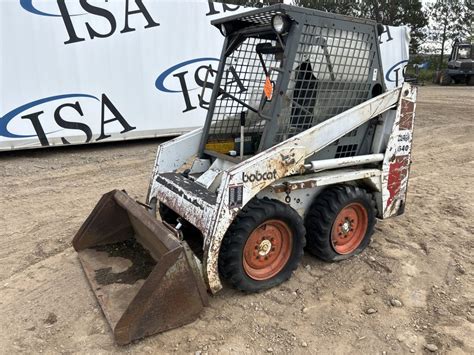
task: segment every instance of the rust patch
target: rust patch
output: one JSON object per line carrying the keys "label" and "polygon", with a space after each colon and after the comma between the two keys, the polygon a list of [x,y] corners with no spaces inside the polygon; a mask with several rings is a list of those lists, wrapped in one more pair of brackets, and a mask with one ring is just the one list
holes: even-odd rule
{"label": "rust patch", "polygon": [[387,207],[391,205],[396,197],[398,197],[403,187],[402,182],[406,179],[408,175],[409,163],[410,159],[409,156],[400,156],[402,157],[397,157],[390,163],[388,179],[387,188],[389,192],[390,196],[387,200]]}
{"label": "rust patch", "polygon": [[401,101],[401,109],[400,114],[399,129],[402,130],[411,130],[413,126],[413,122],[414,112],[415,103],[414,102],[403,99]]}
{"label": "rust patch", "polygon": [[318,185],[317,184],[315,180],[309,180],[305,181],[297,182],[293,183],[281,184],[273,186],[273,191],[276,193],[280,193],[298,190],[303,189],[313,188]]}

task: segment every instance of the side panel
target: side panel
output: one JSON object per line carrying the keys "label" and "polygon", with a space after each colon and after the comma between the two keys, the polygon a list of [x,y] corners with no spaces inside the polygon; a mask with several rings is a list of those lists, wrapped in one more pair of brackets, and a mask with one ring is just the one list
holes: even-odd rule
{"label": "side panel", "polygon": [[191,158],[192,158],[197,154],[202,135],[202,128],[193,131],[162,144],[158,147],[157,154],[150,182],[147,198],[149,204],[151,196],[155,196],[156,182],[157,175],[160,173],[172,172],[179,168]]}
{"label": "side panel", "polygon": [[393,130],[389,140],[383,164],[382,185],[382,196],[383,218],[399,215],[403,213],[405,206],[411,160],[412,143],[417,91],[417,89],[407,84],[404,84],[398,108]]}

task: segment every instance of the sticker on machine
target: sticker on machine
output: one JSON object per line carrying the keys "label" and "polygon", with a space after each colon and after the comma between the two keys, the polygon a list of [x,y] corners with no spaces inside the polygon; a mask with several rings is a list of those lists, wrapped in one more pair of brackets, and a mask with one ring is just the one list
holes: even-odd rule
{"label": "sticker on machine", "polygon": [[397,141],[397,145],[395,155],[398,156],[402,156],[407,155],[410,153],[412,140],[412,135],[411,131],[407,130],[403,130],[398,132]]}
{"label": "sticker on machine", "polygon": [[235,185],[233,186],[229,186],[229,208],[237,208],[242,206],[243,202],[243,185]]}
{"label": "sticker on machine", "polygon": [[372,81],[376,81],[377,79],[378,70],[376,67],[373,72],[373,76]]}

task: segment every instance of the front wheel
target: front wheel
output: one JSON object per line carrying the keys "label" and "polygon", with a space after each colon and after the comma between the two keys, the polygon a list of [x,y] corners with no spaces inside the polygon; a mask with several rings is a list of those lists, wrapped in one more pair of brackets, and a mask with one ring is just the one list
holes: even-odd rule
{"label": "front wheel", "polygon": [[244,207],[230,227],[223,240],[219,257],[219,270],[222,277],[227,280],[237,289],[248,292],[258,292],[275,286],[287,280],[298,265],[303,253],[305,242],[305,231],[303,221],[296,211],[289,206],[278,201],[265,198],[263,199],[254,199]]}
{"label": "front wheel", "polygon": [[363,251],[369,243],[374,230],[376,218],[375,202],[370,194],[362,188],[351,186],[336,186],[324,190],[316,199],[306,216],[307,248],[312,254],[326,261],[336,261],[346,259]]}

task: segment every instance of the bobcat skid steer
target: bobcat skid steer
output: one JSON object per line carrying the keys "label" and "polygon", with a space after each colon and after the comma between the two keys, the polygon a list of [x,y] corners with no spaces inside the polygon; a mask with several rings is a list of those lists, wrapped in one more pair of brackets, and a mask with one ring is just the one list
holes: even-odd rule
{"label": "bobcat skid steer", "polygon": [[407,84],[391,91],[385,88],[379,50],[377,24],[371,21],[352,18],[280,4],[214,21],[226,38],[218,70],[209,66],[206,82],[201,97],[201,104],[209,110],[205,126],[159,146],[146,203],[137,203],[124,192],[116,190],[104,195],[72,241],[88,278],[119,344],[186,324],[196,319],[208,301],[208,291],[215,294],[226,283],[242,291],[255,292],[273,287],[287,280],[298,265],[304,249],[325,261],[343,260],[361,252],[369,244],[376,220],[398,215],[404,212],[409,172],[416,90]]}

